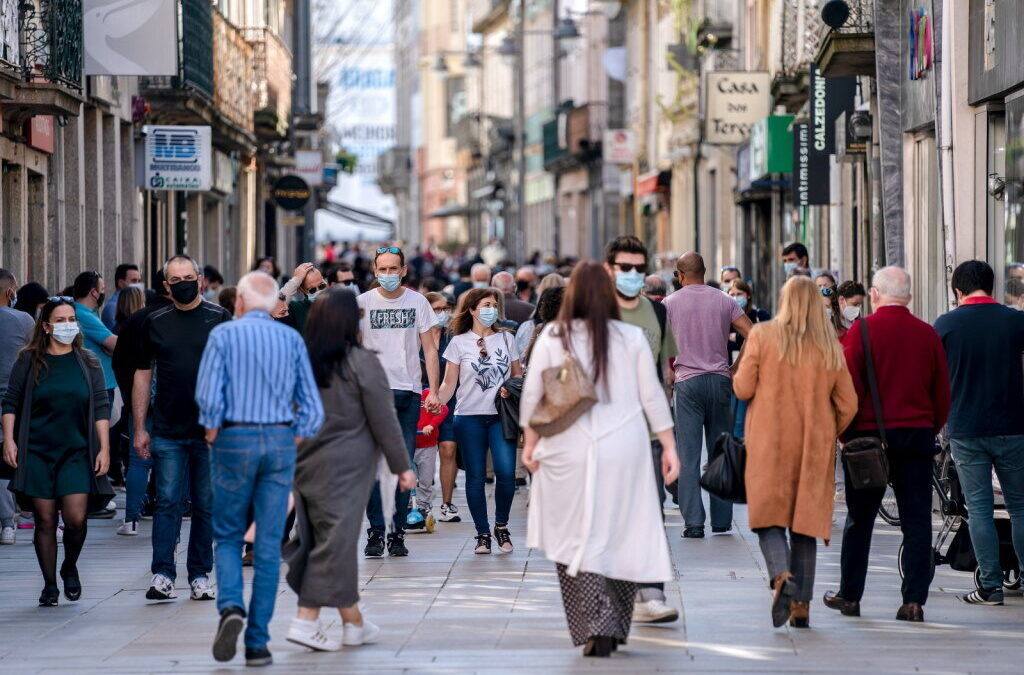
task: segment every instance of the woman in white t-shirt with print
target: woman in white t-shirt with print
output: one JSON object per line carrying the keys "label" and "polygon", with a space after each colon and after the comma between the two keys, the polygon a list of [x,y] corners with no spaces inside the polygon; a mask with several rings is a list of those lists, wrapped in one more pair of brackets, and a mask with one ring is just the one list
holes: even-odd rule
{"label": "woman in white t-shirt with print", "polygon": [[477,532],[476,554],[491,553],[491,538],[484,487],[487,453],[490,449],[495,477],[495,521],[494,536],[501,551],[510,553],[513,549],[507,524],[515,489],[516,450],[514,442],[505,440],[495,403],[496,395],[506,395],[501,386],[511,377],[521,376],[522,371],[515,339],[510,331],[493,328],[500,315],[500,294],[495,288],[468,290],[461,299],[461,309],[451,323],[450,330],[452,337],[442,356],[448,363],[438,397],[444,405],[450,400],[457,386],[459,394],[455,410],[454,429],[466,472],[466,497]]}

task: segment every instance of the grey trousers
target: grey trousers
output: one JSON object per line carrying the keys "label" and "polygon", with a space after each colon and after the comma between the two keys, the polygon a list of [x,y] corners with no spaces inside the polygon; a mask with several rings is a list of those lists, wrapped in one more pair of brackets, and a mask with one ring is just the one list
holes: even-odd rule
{"label": "grey trousers", "polygon": [[794,599],[803,602],[808,602],[812,599],[816,562],[816,539],[790,531],[789,541],[787,541],[786,531],[782,526],[756,529],[759,539],[759,543],[766,561],[770,580],[787,571],[792,573],[797,587]]}
{"label": "grey trousers", "polygon": [[0,527],[14,527],[14,516],[17,511],[13,493],[8,490],[9,480],[0,480]]}
{"label": "grey trousers", "polygon": [[417,477],[416,498],[417,508],[424,509],[429,513],[432,509],[432,502],[434,494],[434,485],[435,469],[439,450],[437,445],[426,448],[416,448],[414,456],[414,461]]}
{"label": "grey trousers", "polygon": [[[722,433],[732,432],[733,426],[733,414],[731,404],[732,390],[730,378],[715,374],[706,374],[675,383],[675,430],[677,449],[681,464],[681,472],[678,484],[678,494],[680,510],[686,527],[704,527],[706,516],[699,484],[702,454],[705,438],[709,451]],[[710,495],[711,527],[724,528],[732,527],[732,504]]]}

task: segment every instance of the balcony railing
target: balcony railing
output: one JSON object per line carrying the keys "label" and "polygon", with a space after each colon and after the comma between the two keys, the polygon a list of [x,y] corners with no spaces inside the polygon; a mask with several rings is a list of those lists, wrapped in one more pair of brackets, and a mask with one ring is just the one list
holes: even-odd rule
{"label": "balcony railing", "polygon": [[[18,49],[24,78],[29,81],[37,82],[41,81],[59,84],[78,91],[82,89],[83,50],[82,37],[82,8],[80,0],[21,0],[17,6],[20,34]],[[4,22],[8,22],[8,3],[4,2]],[[5,27],[5,49],[8,38],[9,27]]]}
{"label": "balcony railing", "polygon": [[820,11],[817,0],[785,0],[782,19],[782,50],[781,69],[784,74],[789,75],[806,72],[809,65],[814,60],[819,48],[822,37]]}
{"label": "balcony railing", "polygon": [[252,77],[254,81],[253,102],[257,131],[264,129],[278,137],[286,137],[291,118],[292,68],[292,56],[288,48],[274,31],[266,27],[250,27],[242,29],[245,38],[253,48],[253,64]]}
{"label": "balcony railing", "polygon": [[874,0],[849,0],[847,4],[850,9],[849,17],[843,25],[835,29],[823,24],[818,18],[819,26],[820,44],[816,58],[817,65],[823,76],[830,77],[857,75],[873,75],[875,71],[874,22]]}
{"label": "balcony railing", "polygon": [[253,62],[253,50],[241,32],[227,21],[220,13],[215,11],[212,15],[214,58],[213,68],[214,86],[214,106],[232,122],[240,127],[251,131],[253,127],[253,101],[251,85]]}
{"label": "balcony railing", "polygon": [[195,91],[212,102],[214,95],[213,52],[213,10],[209,0],[180,0],[180,24],[182,28],[179,39],[178,50],[178,75],[172,77],[158,76],[140,77],[139,81],[141,89],[178,89]]}

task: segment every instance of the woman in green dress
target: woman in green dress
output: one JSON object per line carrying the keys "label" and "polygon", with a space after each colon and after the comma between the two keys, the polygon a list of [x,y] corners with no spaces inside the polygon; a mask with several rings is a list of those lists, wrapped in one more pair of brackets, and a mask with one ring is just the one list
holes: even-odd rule
{"label": "woman in green dress", "polygon": [[82,593],[77,564],[86,536],[86,517],[89,495],[113,495],[105,476],[109,463],[109,401],[99,360],[84,347],[71,298],[52,298],[44,305],[29,345],[18,355],[2,404],[3,460],[14,472],[9,488],[25,507],[30,507],[35,517],[34,546],[45,584],[39,602],[41,606],[57,605],[59,591],[56,582],[57,543],[56,532],[59,511],[63,514],[65,559],[60,571],[67,600],[76,601]]}

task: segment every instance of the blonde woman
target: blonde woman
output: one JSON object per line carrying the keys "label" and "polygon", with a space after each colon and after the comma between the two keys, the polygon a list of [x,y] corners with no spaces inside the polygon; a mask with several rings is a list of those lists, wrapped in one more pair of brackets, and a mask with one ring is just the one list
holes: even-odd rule
{"label": "blonde woman", "polygon": [[836,333],[821,307],[821,291],[809,277],[791,277],[781,291],[780,310],[774,320],[755,325],[745,343],[733,384],[737,398],[751,401],[746,417],[747,460],[746,475],[749,526],[758,534],[774,592],[771,611],[776,628],[789,620],[793,627],[809,627],[809,604],[813,591],[817,538],[829,539],[833,507],[834,449],[838,435],[849,425],[857,411],[857,398]]}

